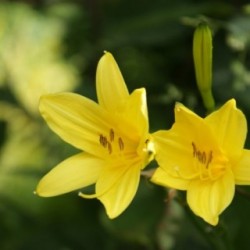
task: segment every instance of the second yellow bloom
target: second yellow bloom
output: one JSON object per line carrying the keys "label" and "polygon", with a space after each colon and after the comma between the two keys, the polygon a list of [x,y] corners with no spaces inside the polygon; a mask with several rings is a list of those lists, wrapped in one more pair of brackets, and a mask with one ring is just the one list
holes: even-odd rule
{"label": "second yellow bloom", "polygon": [[244,148],[247,131],[247,126],[245,117],[241,111],[236,108],[236,103],[234,98],[225,104],[218,110],[212,113],[203,119],[182,105],[178,103],[175,108],[175,123],[169,131],[158,131],[154,135],[156,150],[156,156],[159,166],[152,178],[153,183],[176,189],[187,191],[187,202],[194,213],[213,225],[217,225],[219,216],[231,202],[233,198],[235,190],[235,185],[250,185],[250,151]]}

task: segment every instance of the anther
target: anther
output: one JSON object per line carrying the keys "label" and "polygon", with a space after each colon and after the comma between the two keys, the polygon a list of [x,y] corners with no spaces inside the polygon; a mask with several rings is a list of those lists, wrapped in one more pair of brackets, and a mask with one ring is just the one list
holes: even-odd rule
{"label": "anther", "polygon": [[208,162],[207,160],[206,168],[208,168],[210,163],[211,163],[213,156],[213,154],[211,150],[209,153]]}
{"label": "anther", "polygon": [[99,141],[101,145],[103,145],[103,141],[104,137],[102,134],[100,134]]}
{"label": "anther", "polygon": [[146,150],[150,158],[155,152],[154,145],[150,139],[146,139],[145,142],[146,146]]}
{"label": "anther", "polygon": [[120,151],[124,150],[124,144],[121,138],[122,137],[119,137],[118,142]]}
{"label": "anther", "polygon": [[210,163],[211,163],[213,156],[211,149],[208,154],[204,151],[200,151],[196,146],[194,142],[190,143],[192,144],[193,150],[193,157],[197,159],[198,161],[206,166],[206,168],[208,168]]}
{"label": "anther", "polygon": [[108,142],[106,137],[101,134],[99,138],[99,141],[101,145],[105,148],[106,148]]}
{"label": "anther", "polygon": [[195,146],[194,142],[192,142],[193,152],[193,157],[196,157],[196,151],[197,153],[196,144]]}
{"label": "anther", "polygon": [[108,141],[106,137],[103,137],[103,145],[106,149],[108,142]]}
{"label": "anther", "polygon": [[111,143],[107,141],[107,143],[109,154],[113,153],[112,152],[112,147]]}
{"label": "anther", "polygon": [[114,140],[114,135],[115,137],[114,130],[112,129],[110,129],[110,135],[109,133],[110,137],[110,141],[113,142]]}

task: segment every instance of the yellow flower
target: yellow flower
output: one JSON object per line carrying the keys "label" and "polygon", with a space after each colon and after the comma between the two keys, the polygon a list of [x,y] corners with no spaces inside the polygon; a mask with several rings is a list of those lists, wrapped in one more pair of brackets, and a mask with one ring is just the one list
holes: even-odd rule
{"label": "yellow flower", "polygon": [[40,102],[40,112],[50,128],[64,140],[84,152],[79,153],[63,161],[42,178],[37,187],[36,192],[39,196],[48,197],[58,195],[85,187],[90,185],[95,184],[95,194],[90,195],[79,193],[80,196],[87,198],[97,198],[103,203],[110,218],[114,218],[121,214],[131,202],[137,190],[140,177],[140,172],[152,159],[154,155],[154,150],[152,141],[148,131],[148,119],[145,89],[137,89],[131,94],[129,94],[119,68],[111,54],[106,52],[100,60],[97,68],[96,83],[97,93],[99,105],[93,101],[77,94],[69,93],[52,94],[43,96]]}
{"label": "yellow flower", "polygon": [[151,179],[154,183],[175,189],[187,191],[187,202],[195,214],[201,217],[210,224],[215,225],[218,223],[218,217],[231,202],[233,198],[235,190],[235,185],[250,185],[250,150],[244,149],[244,145],[247,131],[247,126],[245,117],[241,111],[237,109],[235,100],[231,99],[218,110],[212,113],[203,119],[182,105],[178,103],[175,108],[175,122],[172,128],[168,131],[159,131],[154,134],[154,138],[156,153],[156,159],[160,167],[156,171]]}

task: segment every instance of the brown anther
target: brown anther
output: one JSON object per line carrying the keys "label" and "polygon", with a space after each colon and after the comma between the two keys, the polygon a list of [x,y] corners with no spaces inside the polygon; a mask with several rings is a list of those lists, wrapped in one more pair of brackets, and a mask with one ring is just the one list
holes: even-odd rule
{"label": "brown anther", "polygon": [[210,163],[211,163],[213,156],[213,154],[211,150],[209,153],[208,162],[207,160],[206,168],[208,168]]}
{"label": "brown anther", "polygon": [[212,151],[211,151],[208,153],[207,153],[204,151],[199,151],[194,142],[192,142],[193,152],[193,157],[197,159],[198,161],[206,166],[206,168],[208,168],[210,163],[211,163],[213,156]]}
{"label": "brown anther", "polygon": [[101,145],[105,148],[106,148],[108,142],[106,137],[101,134],[99,138],[99,141]]}
{"label": "brown anther", "polygon": [[113,142],[114,140],[114,135],[115,137],[114,130],[112,129],[110,129],[110,135],[109,133],[110,137],[110,141]]}
{"label": "brown anther", "polygon": [[192,142],[193,150],[193,157],[196,157],[196,151],[197,153],[196,144],[195,146],[194,142]]}
{"label": "brown anther", "polygon": [[103,145],[103,136],[104,135],[100,134],[99,139],[100,144]]}
{"label": "brown anther", "polygon": [[120,151],[124,150],[124,143],[121,137],[119,137],[118,140],[119,147]]}
{"label": "brown anther", "polygon": [[108,142],[108,141],[106,137],[104,135],[103,140],[103,145],[106,149]]}
{"label": "brown anther", "polygon": [[112,152],[112,147],[111,143],[107,141],[107,147],[110,155]]}

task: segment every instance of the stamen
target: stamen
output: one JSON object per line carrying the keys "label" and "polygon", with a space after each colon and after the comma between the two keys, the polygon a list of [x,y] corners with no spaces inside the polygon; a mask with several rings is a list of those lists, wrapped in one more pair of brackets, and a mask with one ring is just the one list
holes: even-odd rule
{"label": "stamen", "polygon": [[121,138],[120,136],[118,139],[118,142],[120,151],[124,150],[124,143]]}
{"label": "stamen", "polygon": [[195,146],[194,142],[192,142],[193,150],[193,157],[196,157],[196,151],[197,153],[196,144]]}
{"label": "stamen", "polygon": [[206,168],[208,168],[210,163],[211,163],[213,156],[213,152],[211,151],[210,150],[208,160],[206,166]]}
{"label": "stamen", "polygon": [[101,134],[99,138],[99,141],[101,145],[105,148],[107,147],[107,145],[108,141],[106,137]]}
{"label": "stamen", "polygon": [[101,134],[100,133],[99,141],[102,146],[104,145],[104,136]]}
{"label": "stamen", "polygon": [[145,141],[146,147],[147,152],[150,158],[153,154],[155,154],[155,151],[154,144],[151,140],[150,142],[150,139],[146,139]]}
{"label": "stamen", "polygon": [[206,162],[206,153],[205,152],[197,151],[197,154],[196,155],[199,161],[203,164],[207,163]]}
{"label": "stamen", "polygon": [[107,141],[107,143],[109,154],[113,153],[112,152],[112,147],[111,143]]}
{"label": "stamen", "polygon": [[207,153],[204,151],[199,151],[194,142],[190,143],[192,144],[193,150],[193,157],[197,159],[200,163],[205,165],[207,169],[209,166],[209,165],[211,162],[213,158],[213,153],[210,149],[209,153]]}
{"label": "stamen", "polygon": [[109,133],[110,137],[110,141],[113,142],[114,140],[114,135],[115,137],[114,130],[112,129],[110,129],[110,135]]}

